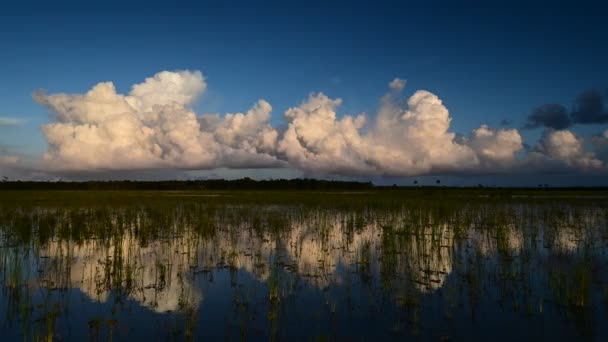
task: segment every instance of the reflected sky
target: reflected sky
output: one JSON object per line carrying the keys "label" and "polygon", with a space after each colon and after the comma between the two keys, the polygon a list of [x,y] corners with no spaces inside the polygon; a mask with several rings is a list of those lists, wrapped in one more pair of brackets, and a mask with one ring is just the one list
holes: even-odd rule
{"label": "reflected sky", "polygon": [[149,338],[156,339],[351,339],[379,337],[385,339],[456,339],[565,338],[605,340],[608,331],[603,324],[608,306],[608,271],[605,267],[608,238],[606,205],[602,202],[552,201],[518,203],[511,201],[473,202],[459,201],[418,204],[408,200],[388,206],[359,205],[355,206],[250,204],[204,198],[172,196],[158,202],[135,201],[129,204],[61,204],[46,200],[34,205],[0,203],[0,270],[2,290],[0,297],[0,332],[11,340],[35,340],[50,337],[60,340]]}

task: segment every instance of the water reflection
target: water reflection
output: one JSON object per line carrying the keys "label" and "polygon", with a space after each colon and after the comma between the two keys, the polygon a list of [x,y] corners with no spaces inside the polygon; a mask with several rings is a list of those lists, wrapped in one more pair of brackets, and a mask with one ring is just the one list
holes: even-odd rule
{"label": "water reflection", "polygon": [[184,274],[188,272],[190,267],[188,240],[183,238],[151,242],[144,246],[132,236],[128,235],[116,241],[88,240],[79,245],[66,241],[51,241],[40,250],[43,260],[40,265],[41,281],[42,285],[60,289],[78,288],[92,300],[106,302],[112,289],[124,289],[129,298],[157,312],[162,312],[178,310],[185,304],[198,305],[202,299],[202,294]]}
{"label": "water reflection", "polygon": [[[65,313],[74,307],[75,289],[88,300],[81,300],[86,336],[129,338],[147,336],[142,330],[115,327],[143,324],[136,318],[157,313],[173,325],[166,336],[193,338],[211,337],[304,338],[347,338],[352,330],[362,336],[450,338],[486,338],[492,333],[474,328],[480,321],[491,326],[508,319],[507,328],[523,328],[520,337],[540,336],[606,338],[606,328],[596,323],[606,318],[608,291],[606,208],[602,205],[512,204],[508,203],[417,206],[410,204],[387,208],[327,208],[302,206],[215,204],[211,201],[172,199],[159,205],[85,206],[55,206],[49,203],[38,207],[0,206],[2,294],[0,298],[4,335],[20,339],[58,338],[79,339],[84,336],[63,331],[77,324]],[[87,314],[96,308],[109,308],[101,313]],[[141,308],[134,313],[130,302]],[[303,322],[311,329],[297,326]]]}

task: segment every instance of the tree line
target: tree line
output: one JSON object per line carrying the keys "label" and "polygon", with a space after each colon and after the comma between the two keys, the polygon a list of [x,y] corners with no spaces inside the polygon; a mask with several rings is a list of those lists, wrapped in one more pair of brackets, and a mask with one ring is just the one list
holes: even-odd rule
{"label": "tree line", "polygon": [[80,182],[58,181],[4,181],[0,182],[0,190],[166,190],[251,190],[360,190],[371,189],[375,186],[370,182],[342,181],[307,179],[254,180],[250,178],[244,178],[233,180],[218,179],[208,180],[175,180],[153,181],[132,181],[128,180],[112,181],[86,181]]}

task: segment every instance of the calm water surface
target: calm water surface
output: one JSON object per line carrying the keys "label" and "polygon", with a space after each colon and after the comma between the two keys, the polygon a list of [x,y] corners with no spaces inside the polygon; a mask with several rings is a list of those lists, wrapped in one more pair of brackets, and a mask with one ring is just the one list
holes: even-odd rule
{"label": "calm water surface", "polygon": [[52,193],[0,201],[0,335],[3,340],[208,340],[368,340],[372,339],[439,340],[581,340],[608,341],[608,200],[602,199],[445,199],[441,197],[418,200],[412,197],[356,194],[315,194],[268,200],[263,193],[240,195],[195,196],[191,194],[121,195],[86,196]]}

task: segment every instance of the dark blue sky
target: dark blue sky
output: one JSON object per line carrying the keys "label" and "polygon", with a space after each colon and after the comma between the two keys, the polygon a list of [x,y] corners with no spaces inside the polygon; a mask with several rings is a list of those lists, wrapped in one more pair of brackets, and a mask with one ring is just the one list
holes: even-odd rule
{"label": "dark blue sky", "polygon": [[[6,3],[0,8],[0,116],[22,119],[20,126],[0,127],[0,144],[22,152],[36,154],[46,150],[46,143],[39,130],[39,125],[48,121],[47,110],[32,101],[31,93],[39,88],[50,92],[83,93],[99,81],[113,81],[120,92],[127,93],[131,85],[162,70],[190,69],[202,71],[207,78],[208,90],[194,107],[197,113],[246,111],[259,97],[273,104],[273,124],[282,125],[284,110],[299,104],[312,92],[322,91],[329,96],[343,98],[340,114],[373,113],[390,80],[398,76],[407,80],[406,95],[422,88],[431,91],[443,100],[452,117],[451,131],[465,134],[482,123],[497,127],[504,118],[512,121],[511,126],[520,128],[534,107],[547,103],[559,103],[570,107],[578,94],[586,89],[608,89],[608,37],[607,10],[598,3],[552,3],[546,6],[517,1],[511,5],[481,5],[475,2],[446,5],[442,2],[428,2],[426,6],[404,2],[301,2],[253,4],[249,2],[215,1],[203,4],[177,3],[120,5],[105,2],[101,5],[43,3],[39,4],[21,3],[17,9]],[[582,135],[602,132],[608,127],[604,125],[575,126],[573,130]],[[532,144],[539,138],[541,129],[520,131],[526,143]]]}

